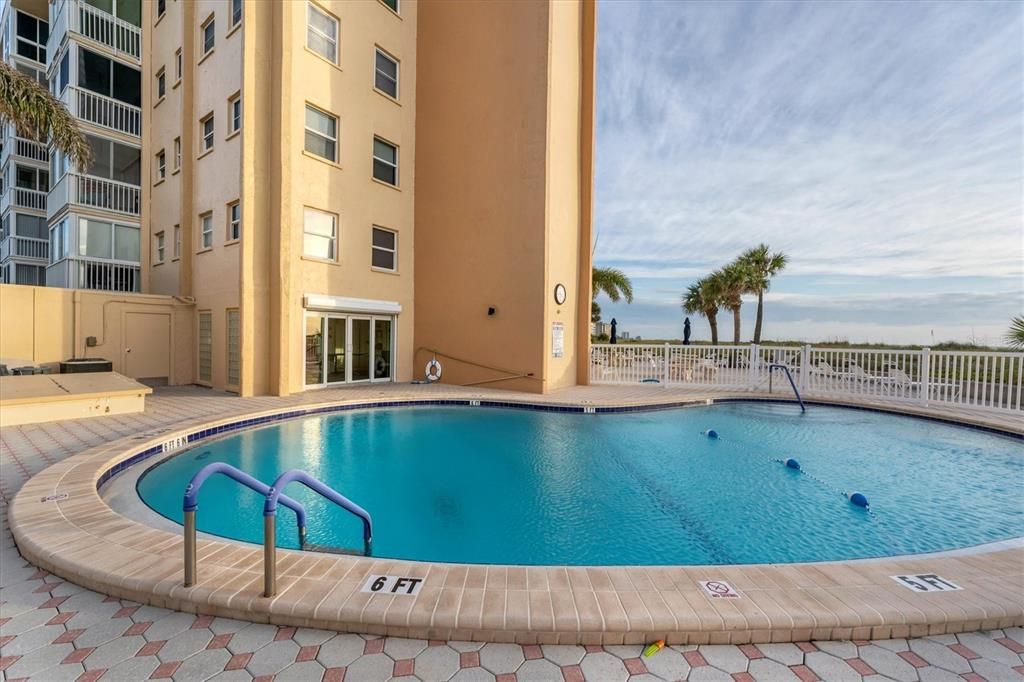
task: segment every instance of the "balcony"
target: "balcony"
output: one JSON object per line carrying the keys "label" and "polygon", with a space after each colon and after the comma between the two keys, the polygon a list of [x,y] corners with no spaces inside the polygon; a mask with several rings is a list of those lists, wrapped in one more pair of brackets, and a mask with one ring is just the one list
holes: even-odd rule
{"label": "balcony", "polygon": [[61,96],[61,101],[66,105],[73,116],[91,124],[131,136],[141,137],[141,109],[106,96],[73,86],[67,86]]}
{"label": "balcony", "polygon": [[47,192],[16,187],[9,187],[0,200],[0,213],[12,208],[35,211],[46,211],[47,207]]}
{"label": "balcony", "polygon": [[8,137],[3,147],[3,152],[0,158],[0,166],[4,166],[13,155],[18,161],[39,164],[48,164],[49,160],[48,152],[45,145],[25,138],[12,136]]}
{"label": "balcony", "polygon": [[47,286],[53,286],[107,291],[136,292],[141,290],[140,264],[84,257],[68,257],[48,266],[46,273]]}
{"label": "balcony", "polygon": [[116,56],[139,65],[141,53],[141,28],[94,7],[80,0],[62,0],[51,17],[50,33],[46,48],[49,61],[48,68],[52,68],[54,63],[53,59],[58,49],[70,34],[74,34],[86,40],[106,48]]}
{"label": "balcony", "polygon": [[47,240],[13,235],[9,235],[0,242],[0,263],[13,259],[43,261],[49,261],[49,244]]}
{"label": "balcony", "polygon": [[136,217],[140,214],[140,186],[76,173],[66,173],[54,186],[51,192],[51,199],[48,206],[48,218],[52,219],[67,205],[77,205],[114,212],[122,215]]}

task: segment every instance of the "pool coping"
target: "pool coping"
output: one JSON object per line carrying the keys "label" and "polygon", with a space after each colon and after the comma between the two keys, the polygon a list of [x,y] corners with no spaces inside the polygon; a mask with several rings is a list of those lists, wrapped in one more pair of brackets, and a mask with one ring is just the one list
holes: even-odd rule
{"label": "pool coping", "polygon": [[[262,547],[201,536],[198,581],[192,588],[182,587],[182,536],[147,526],[118,513],[104,503],[97,489],[113,476],[150,457],[190,446],[203,439],[291,418],[356,409],[418,405],[462,405],[581,412],[624,412],[706,405],[722,402],[781,399],[740,392],[683,400],[652,397],[617,405],[596,405],[585,401],[551,402],[534,395],[509,393],[507,399],[474,398],[456,387],[432,391],[433,398],[353,399],[269,409],[192,425],[171,432],[142,434],[99,446],[51,466],[25,483],[10,508],[10,528],[23,555],[38,566],[90,589],[160,607],[274,624],[417,638],[530,643],[632,644],[659,639],[678,644],[775,642],[817,639],[872,639],[940,634],[1024,625],[1024,548],[1018,546],[960,553],[820,563],[711,566],[548,567],[451,564],[334,555],[278,549],[278,596],[262,598]],[[812,404],[835,404],[953,422],[1024,439],[1024,434],[993,421],[971,420],[917,407],[817,400]],[[425,579],[414,596],[361,592],[368,575],[394,575]],[[916,593],[896,582],[891,575],[938,574],[963,588],[955,592]],[[713,600],[699,582],[728,581],[740,597]]]}

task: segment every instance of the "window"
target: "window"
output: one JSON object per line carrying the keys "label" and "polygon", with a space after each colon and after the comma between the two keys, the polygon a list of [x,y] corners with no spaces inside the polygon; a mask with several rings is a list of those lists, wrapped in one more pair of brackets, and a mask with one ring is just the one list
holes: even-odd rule
{"label": "window", "polygon": [[140,262],[140,231],[138,226],[117,224],[99,220],[80,218],[78,232],[78,255],[96,258],[113,259],[135,263]]}
{"label": "window", "polygon": [[16,51],[19,56],[44,64],[46,63],[46,51],[45,47],[48,37],[48,23],[23,12],[17,10],[16,31],[17,42]]}
{"label": "window", "polygon": [[173,251],[172,251],[174,259],[180,258],[181,252],[181,230],[180,225],[175,225],[173,231],[173,236],[174,240],[173,245]]}
{"label": "window", "polygon": [[56,263],[67,256],[71,255],[68,250],[67,238],[68,230],[68,219],[66,218],[53,226],[50,232],[50,263]]}
{"label": "window", "polygon": [[242,113],[242,107],[239,93],[237,93],[228,99],[228,105],[229,135],[237,132],[241,129]]}
{"label": "window", "polygon": [[208,383],[212,381],[212,313],[208,311],[199,312],[198,357],[198,377],[200,381]]}
{"label": "window", "polygon": [[178,48],[175,53],[175,81],[178,82],[182,79],[183,71],[183,64],[182,49]]}
{"label": "window", "polygon": [[165,69],[161,68],[156,75],[156,83],[157,99],[158,101],[164,97],[166,93],[166,84]]}
{"label": "window", "polygon": [[156,156],[156,161],[157,181],[159,182],[164,180],[166,176],[166,156],[164,150],[160,150]]}
{"label": "window", "polygon": [[86,4],[91,5],[131,24],[137,27],[141,26],[141,0],[86,0]]}
{"label": "window", "polygon": [[227,241],[234,241],[240,239],[241,220],[240,203],[236,201],[228,205],[228,220]]}
{"label": "window", "polygon": [[45,218],[21,213],[15,213],[15,222],[13,235],[38,239],[47,239],[47,222]]}
{"label": "window", "polygon": [[174,140],[174,156],[173,161],[174,165],[173,167],[174,171],[180,170],[181,166],[181,138],[177,136]]}
{"label": "window", "polygon": [[333,261],[336,257],[335,249],[336,235],[336,215],[309,208],[304,208],[304,236],[303,251],[304,255]]}
{"label": "window", "polygon": [[338,60],[338,20],[312,3],[307,3],[307,48],[331,62],[336,64]]}
{"label": "window", "polygon": [[337,118],[307,104],[306,109],[305,134],[305,151],[333,162],[337,162]]}
{"label": "window", "polygon": [[398,148],[395,146],[375,136],[373,148],[373,177],[378,180],[396,186],[398,185]]}
{"label": "window", "polygon": [[391,230],[374,226],[372,229],[372,267],[393,271],[397,270],[397,233]]}
{"label": "window", "polygon": [[96,177],[110,179],[135,185],[141,185],[141,151],[138,147],[134,147],[86,133],[86,137],[93,155],[86,174]]}
{"label": "window", "polygon": [[213,149],[214,145],[214,115],[210,113],[200,121],[201,133],[201,152],[204,153]]}
{"label": "window", "polygon": [[165,259],[165,236],[163,232],[160,232],[155,235],[156,239],[155,260],[156,263],[163,263]]}
{"label": "window", "polygon": [[49,171],[38,169],[32,167],[16,165],[15,184],[17,188],[41,191],[47,191],[49,188]]}
{"label": "window", "polygon": [[375,61],[375,76],[374,87],[378,90],[396,99],[398,98],[398,61],[391,57],[377,47]]}
{"label": "window", "polygon": [[166,0],[157,0],[157,19],[162,18],[166,11]]}
{"label": "window", "polygon": [[201,226],[201,232],[200,239],[201,249],[207,249],[212,247],[213,243],[213,219],[212,212],[210,212],[200,216]]}
{"label": "window", "polygon": [[68,48],[61,59],[57,77],[57,90],[54,94],[59,97],[63,92],[69,83],[70,77],[70,55],[71,49]]}
{"label": "window", "polygon": [[392,10],[397,13],[399,12],[399,0],[381,0],[381,2]]}
{"label": "window", "polygon": [[210,53],[215,48],[215,19],[212,14],[202,25],[201,29],[202,39],[202,53],[204,56]]}
{"label": "window", "polygon": [[231,309],[226,311],[227,333],[227,374],[226,385],[236,387],[239,385],[240,363],[240,314],[238,309]]}
{"label": "window", "polygon": [[242,0],[231,0],[231,26],[233,27],[238,25],[242,21],[243,5]]}
{"label": "window", "polygon": [[137,69],[125,65],[84,48],[78,46],[78,85],[86,89],[118,100],[136,107],[141,105],[141,72]]}

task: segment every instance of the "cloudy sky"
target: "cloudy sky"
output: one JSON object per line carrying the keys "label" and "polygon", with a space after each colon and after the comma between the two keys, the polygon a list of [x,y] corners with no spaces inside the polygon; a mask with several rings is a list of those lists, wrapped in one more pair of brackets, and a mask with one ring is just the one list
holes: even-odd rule
{"label": "cloudy sky", "polygon": [[[681,336],[680,294],[690,282],[762,240],[792,258],[767,298],[766,338],[927,343],[951,339],[998,343],[1011,317],[1024,308],[1024,4],[1013,2],[816,2],[786,3],[601,0],[598,36],[598,118],[595,263],[622,268],[633,280],[638,297],[630,307],[599,299],[607,319],[616,316],[621,328],[651,339]],[[744,305],[744,341],[752,331],[754,304]],[[694,317],[694,337],[709,338],[707,322]],[[722,314],[719,323],[731,340],[731,320]]]}

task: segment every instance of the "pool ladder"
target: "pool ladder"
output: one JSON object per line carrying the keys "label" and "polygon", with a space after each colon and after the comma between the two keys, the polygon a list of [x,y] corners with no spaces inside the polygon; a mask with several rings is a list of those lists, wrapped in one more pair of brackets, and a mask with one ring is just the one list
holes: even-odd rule
{"label": "pool ladder", "polygon": [[[192,477],[185,491],[183,501],[184,523],[184,587],[194,586],[197,577],[196,524],[196,512],[198,508],[198,493],[204,482],[213,474],[222,474],[265,496],[264,511],[264,598],[276,595],[276,520],[278,503],[294,511],[296,515],[300,545],[304,550],[311,545],[306,544],[306,512],[302,505],[282,492],[283,488],[293,482],[301,483],[362,520],[363,527],[364,555],[369,556],[372,550],[372,520],[368,512],[325,484],[302,470],[294,469],[281,474],[270,487],[237,468],[223,462],[215,462],[205,466]],[[321,552],[325,548],[317,547]]]}
{"label": "pool ladder", "polygon": [[805,406],[791,374],[790,369],[786,364],[772,363],[768,365],[769,375],[769,393],[772,393],[772,384],[773,370],[780,369],[784,371],[791,387],[801,408],[801,412],[805,412]]}

